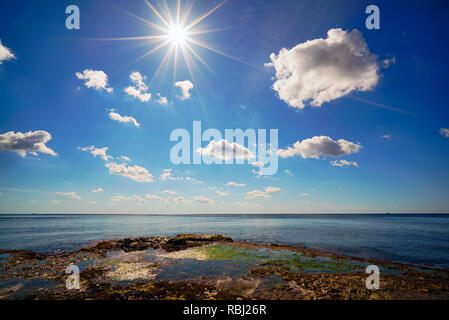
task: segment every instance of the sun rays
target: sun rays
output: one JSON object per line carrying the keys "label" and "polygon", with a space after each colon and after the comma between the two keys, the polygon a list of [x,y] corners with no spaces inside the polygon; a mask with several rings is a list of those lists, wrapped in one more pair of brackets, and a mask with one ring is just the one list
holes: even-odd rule
{"label": "sun rays", "polygon": [[198,38],[205,34],[226,30],[226,28],[221,28],[207,29],[201,28],[201,23],[228,2],[228,0],[224,0],[219,4],[196,18],[191,19],[193,6],[194,2],[192,1],[188,4],[183,6],[180,0],[176,0],[176,5],[173,11],[169,8],[166,0],[160,2],[159,10],[147,0],[143,0],[148,8],[157,17],[157,21],[150,21],[125,10],[119,7],[121,11],[144,23],[150,27],[154,33],[146,36],[139,36],[112,38],[94,39],[102,41],[144,41],[153,46],[146,52],[137,58],[132,62],[134,63],[151,55],[162,50],[166,50],[160,62],[154,73],[150,83],[156,78],[162,69],[167,66],[173,68],[172,78],[174,82],[176,78],[177,69],[180,63],[180,57],[181,55],[193,81],[195,84],[195,78],[193,72],[193,66],[196,61],[207,69],[211,73],[216,76],[216,74],[208,63],[202,58],[198,48],[204,49],[245,64],[252,65],[247,62],[222,51],[203,41]]}

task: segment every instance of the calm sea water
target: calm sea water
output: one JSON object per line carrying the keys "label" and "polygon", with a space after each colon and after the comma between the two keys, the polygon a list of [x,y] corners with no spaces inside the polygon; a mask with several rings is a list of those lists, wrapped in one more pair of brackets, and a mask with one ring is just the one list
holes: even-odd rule
{"label": "calm sea water", "polygon": [[276,243],[302,245],[310,248],[363,257],[410,263],[449,267],[449,215],[364,215],[360,214],[340,215],[62,215],[0,215],[0,249],[28,249],[49,252],[60,249],[70,251],[74,250],[98,240],[105,239],[141,236],[171,236],[181,233],[216,233],[229,236],[236,240],[244,240],[261,243]]}

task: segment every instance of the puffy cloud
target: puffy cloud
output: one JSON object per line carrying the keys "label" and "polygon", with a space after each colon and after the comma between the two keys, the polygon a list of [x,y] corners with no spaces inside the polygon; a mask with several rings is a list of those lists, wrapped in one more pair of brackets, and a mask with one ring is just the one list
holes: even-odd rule
{"label": "puffy cloud", "polygon": [[185,81],[181,81],[175,82],[175,86],[181,88],[181,96],[176,96],[179,98],[177,99],[184,100],[189,99],[191,96],[190,90],[194,87],[192,83],[188,80],[183,80]]}
{"label": "puffy cloud", "polygon": [[227,196],[230,195],[226,192],[220,191],[221,190],[216,190],[216,193],[220,196]]}
{"label": "puffy cloud", "polygon": [[271,63],[267,63],[266,67],[274,67],[276,74],[272,88],[279,94],[279,98],[292,107],[301,109],[305,107],[305,103],[310,101],[311,105],[318,107],[325,103],[347,95],[353,91],[363,91],[372,90],[379,81],[377,56],[369,52],[368,47],[360,32],[356,30],[350,32],[339,29],[332,29],[328,31],[326,39],[316,39],[299,44],[290,50],[282,48],[277,56],[274,52],[270,55]]}
{"label": "puffy cloud", "polygon": [[340,167],[347,166],[352,166],[359,167],[358,163],[356,162],[350,162],[346,160],[342,159],[343,160],[335,160],[330,162],[332,166]]}
{"label": "puffy cloud", "polygon": [[310,194],[305,192],[304,192],[299,194],[301,195],[299,196],[306,197],[310,196]]}
{"label": "puffy cloud", "polygon": [[167,98],[162,96],[158,93],[157,92],[158,99],[155,101],[162,105],[166,105],[168,104],[168,100]]}
{"label": "puffy cloud", "polygon": [[103,192],[104,192],[104,189],[100,187],[96,189],[91,190],[93,191],[92,192],[96,193]]}
{"label": "puffy cloud", "polygon": [[142,102],[148,102],[151,98],[151,93],[148,93],[148,87],[145,83],[146,76],[141,76],[143,75],[138,72],[133,72],[130,76],[130,80],[136,85],[134,86],[128,86],[128,87],[124,89],[125,93],[126,93],[131,96],[138,99]]}
{"label": "puffy cloud", "polygon": [[447,138],[449,138],[449,129],[447,128],[440,128],[439,132],[440,132],[441,135]]}
{"label": "puffy cloud", "polygon": [[214,200],[211,199],[200,195],[200,196],[193,197],[195,198],[193,199],[203,204],[214,204]]}
{"label": "puffy cloud", "polygon": [[278,187],[265,187],[263,191],[261,190],[254,190],[247,192],[246,199],[247,200],[258,199],[256,198],[270,199],[271,197],[272,196],[268,193],[278,193],[282,192],[282,189]]}
{"label": "puffy cloud", "polygon": [[347,155],[358,152],[362,148],[360,144],[355,143],[342,139],[336,141],[327,136],[314,136],[313,138],[305,139],[302,141],[298,141],[294,143],[293,147],[289,147],[286,149],[278,149],[278,155],[283,158],[292,157],[298,155],[305,159],[310,158],[318,159],[322,156],[330,156],[337,157]]}
{"label": "puffy cloud", "polygon": [[154,182],[153,176],[148,170],[142,167],[136,165],[134,166],[128,166],[124,164],[119,164],[112,162],[104,165],[109,169],[110,174],[118,175],[126,177],[138,182]]}
{"label": "puffy cloud", "polygon": [[16,58],[14,54],[13,54],[11,50],[2,44],[1,39],[0,41],[0,64],[2,64],[4,60],[5,61],[9,60],[14,59]]}
{"label": "puffy cloud", "polygon": [[113,158],[113,157],[107,154],[108,147],[98,148],[97,148],[94,146],[89,146],[87,147],[79,147],[80,150],[89,152],[95,157],[99,156],[99,157],[105,161],[109,161],[108,160]]}
{"label": "puffy cloud", "polygon": [[57,195],[66,196],[66,197],[70,197],[76,200],[82,200],[82,197],[77,194],[74,192],[56,192]]}
{"label": "puffy cloud", "polygon": [[214,140],[210,141],[208,145],[204,148],[198,148],[195,152],[214,158],[225,160],[234,159],[239,159],[248,160],[256,156],[252,153],[245,147],[235,142],[229,143],[226,139],[222,139],[217,141]]}
{"label": "puffy cloud", "polygon": [[247,185],[242,183],[243,184],[241,184],[233,181],[231,181],[227,183],[228,186],[241,187],[243,187]]}
{"label": "puffy cloud", "polygon": [[11,131],[0,135],[0,151],[13,151],[17,153],[22,157],[24,157],[29,153],[36,156],[38,152],[52,155],[53,156],[57,156],[57,153],[45,145],[52,138],[51,134],[46,131],[39,130],[37,131],[30,131],[26,133],[16,132]]}
{"label": "puffy cloud", "polygon": [[138,127],[140,126],[140,122],[139,124],[134,117],[128,116],[122,116],[113,110],[111,110],[109,114],[109,118],[116,121],[123,123],[127,123],[129,122],[133,123],[134,126]]}
{"label": "puffy cloud", "polygon": [[108,76],[103,71],[99,70],[93,70],[87,69],[82,72],[84,73],[76,72],[75,74],[77,78],[81,80],[85,80],[84,85],[89,88],[94,88],[94,89],[99,91],[104,90],[108,92],[109,93],[113,92],[113,88],[108,87]]}

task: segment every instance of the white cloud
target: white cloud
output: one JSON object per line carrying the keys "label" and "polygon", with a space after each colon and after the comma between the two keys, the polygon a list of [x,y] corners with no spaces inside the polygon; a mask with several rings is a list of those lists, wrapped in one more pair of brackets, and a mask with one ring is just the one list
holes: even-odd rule
{"label": "white cloud", "polygon": [[5,61],[9,60],[14,59],[16,58],[14,54],[13,54],[11,50],[2,44],[1,39],[0,41],[0,64],[2,64],[4,60]]}
{"label": "white cloud", "polygon": [[39,130],[37,131],[30,131],[26,133],[16,132],[11,131],[0,135],[0,151],[13,151],[17,153],[22,157],[24,157],[29,153],[36,156],[38,152],[52,155],[53,156],[57,156],[57,153],[45,145],[52,138],[51,134],[46,131]]}
{"label": "white cloud", "polygon": [[216,190],[216,193],[220,196],[227,196],[230,195],[226,192],[220,191],[221,190]]}
{"label": "white cloud", "polygon": [[162,105],[166,105],[168,104],[168,100],[167,98],[160,95],[160,93],[157,93],[158,99],[156,99],[156,103],[157,102]]}
{"label": "white cloud", "polygon": [[116,158],[116,159],[121,160],[126,162],[130,162],[131,160],[129,157],[125,156],[121,155],[123,156],[117,157]]}
{"label": "white cloud", "polygon": [[142,102],[148,102],[151,98],[151,93],[148,93],[148,87],[145,83],[146,76],[141,76],[143,75],[138,72],[133,72],[130,76],[130,80],[136,85],[134,86],[128,86],[128,87],[124,89],[125,93],[126,93],[131,96],[138,99]]}
{"label": "white cloud", "polygon": [[314,136],[313,138],[305,139],[302,142],[300,141],[295,142],[293,146],[286,149],[278,149],[278,155],[283,158],[292,157],[298,155],[305,159],[310,158],[318,159],[322,156],[330,156],[337,157],[347,155],[358,152],[362,148],[360,144],[355,143],[342,139],[336,141],[327,136]]}
{"label": "white cloud", "polygon": [[167,197],[167,200],[170,202],[175,203],[179,203],[186,204],[190,203],[190,200],[185,199],[182,197]]}
{"label": "white cloud", "polygon": [[267,187],[263,190],[265,190],[265,192],[270,193],[277,193],[282,192],[282,189],[278,187]]}
{"label": "white cloud", "polygon": [[260,161],[255,161],[257,162],[253,162],[251,165],[255,167],[261,168],[264,167],[265,164],[264,163]]}
{"label": "white cloud", "polygon": [[257,189],[252,191],[247,192],[246,199],[248,200],[260,198],[269,199],[272,197],[269,194],[264,191],[258,190]]}
{"label": "white cloud", "polygon": [[203,204],[210,204],[210,205],[214,204],[214,200],[211,199],[200,195],[200,196],[193,197],[195,198],[193,199]]}
{"label": "white cloud", "polygon": [[226,139],[222,139],[217,141],[214,140],[210,141],[208,145],[204,148],[198,148],[195,152],[214,158],[225,160],[234,159],[239,159],[248,160],[256,156],[247,149],[247,148],[242,145],[238,144],[235,142],[229,143]]}
{"label": "white cloud", "polygon": [[382,62],[382,67],[385,68],[385,69],[390,67],[390,65],[394,64],[396,62],[396,58],[394,57],[390,59],[384,59]]}
{"label": "white cloud", "polygon": [[98,148],[97,148],[94,146],[91,146],[87,147],[77,147],[81,150],[84,151],[88,151],[95,157],[99,156],[99,157],[105,161],[109,161],[108,160],[113,158],[113,157],[107,154],[108,147]]}
{"label": "white cloud", "polygon": [[88,204],[91,205],[95,205],[98,203],[95,201],[88,201]]}
{"label": "white cloud", "polygon": [[104,189],[100,187],[96,189],[91,190],[93,191],[92,192],[96,193],[103,192],[104,192]]}
{"label": "white cloud", "polygon": [[299,194],[301,195],[299,196],[306,197],[310,196],[310,194],[305,192],[304,192]]}
{"label": "white cloud", "polygon": [[159,178],[164,181],[168,179],[172,180],[174,179],[176,179],[171,176],[172,169],[164,169],[162,174],[161,174]]}
{"label": "white cloud", "polygon": [[124,164],[119,164],[111,162],[104,165],[109,169],[110,174],[118,175],[126,177],[138,182],[153,182],[154,180],[152,174],[148,172],[148,170],[142,167],[136,165],[134,166],[128,166]]}
{"label": "white cloud", "polygon": [[134,126],[138,127],[140,126],[140,122],[139,124],[134,117],[128,116],[122,116],[116,112],[112,109],[109,114],[109,118],[116,121],[123,123],[129,123],[129,122],[133,123]]}
{"label": "white cloud", "polygon": [[81,80],[85,80],[84,85],[89,88],[94,88],[94,89],[99,91],[104,90],[108,92],[109,93],[113,92],[113,88],[108,87],[108,76],[103,71],[99,70],[93,70],[87,69],[82,72],[84,73],[76,72],[76,74],[75,74],[77,78]]}
{"label": "white cloud", "polygon": [[306,102],[318,107],[325,103],[347,95],[353,91],[363,91],[372,90],[379,81],[377,56],[369,52],[368,47],[360,32],[356,30],[350,32],[339,29],[332,29],[328,31],[326,39],[316,39],[299,44],[290,50],[282,48],[277,56],[274,52],[270,55],[271,63],[266,63],[266,67],[274,67],[276,74],[275,81],[272,88],[279,94],[279,98],[292,107],[303,109]]}
{"label": "white cloud", "polygon": [[143,197],[139,195],[134,194],[132,197],[133,200],[138,203],[142,203],[146,202],[146,199]]}
{"label": "white cloud", "polygon": [[169,169],[164,169],[162,174],[159,177],[159,179],[164,181],[167,180],[171,180],[178,181],[182,180],[189,181],[195,183],[202,183],[204,182],[195,179],[195,178],[187,176],[183,177],[176,177],[172,176],[172,170],[171,168]]}
{"label": "white cloud", "polygon": [[293,175],[293,174],[290,170],[286,169],[285,168],[284,172],[289,175]]}
{"label": "white cloud", "polygon": [[54,204],[59,204],[63,202],[60,200],[52,200],[50,201]]}
{"label": "white cloud", "polygon": [[56,192],[57,195],[66,196],[66,197],[70,197],[76,200],[82,200],[82,197],[77,194],[74,192]]}
{"label": "white cloud", "polygon": [[385,134],[387,135],[383,135],[382,138],[382,139],[387,140],[391,140],[392,138],[390,134]]}
{"label": "white cloud", "polygon": [[335,160],[330,162],[332,166],[340,167],[347,166],[352,166],[359,167],[358,163],[356,162],[350,162],[346,160],[342,159],[343,160]]}
{"label": "white cloud", "polygon": [[188,80],[183,80],[185,81],[181,81],[175,82],[175,86],[181,88],[181,96],[176,96],[179,98],[177,99],[184,100],[189,99],[191,96],[190,90],[194,87],[192,83]]}
{"label": "white cloud", "polygon": [[161,193],[168,194],[172,194],[173,195],[177,193],[174,191],[168,190],[164,190],[162,191],[161,192]]}
{"label": "white cloud", "polygon": [[146,194],[145,197],[146,199],[153,200],[157,200],[161,202],[166,202],[167,200],[163,198],[156,195],[150,194]]}
{"label": "white cloud", "polygon": [[127,197],[120,195],[116,195],[112,197],[108,202],[110,205],[114,205],[118,204],[118,203],[123,201],[132,200],[132,198],[131,197]]}
{"label": "white cloud", "polygon": [[261,190],[254,190],[247,192],[246,198],[244,199],[248,200],[257,199],[257,198],[270,199],[271,197],[272,196],[268,193],[278,193],[282,192],[282,189],[278,187],[265,187],[263,191]]}
{"label": "white cloud", "polygon": [[247,185],[242,183],[241,184],[233,181],[232,181],[231,181],[227,183],[228,186],[241,187],[243,187]]}
{"label": "white cloud", "polygon": [[439,133],[440,131],[440,134],[447,138],[449,138],[449,129],[447,128],[440,128]]}

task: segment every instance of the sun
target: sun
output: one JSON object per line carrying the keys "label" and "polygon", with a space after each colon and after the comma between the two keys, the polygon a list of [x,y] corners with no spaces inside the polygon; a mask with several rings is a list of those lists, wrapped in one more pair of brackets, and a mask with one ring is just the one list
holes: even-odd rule
{"label": "sun", "polygon": [[257,67],[243,60],[222,51],[205,42],[200,39],[201,35],[226,30],[229,28],[219,28],[209,29],[201,28],[201,23],[229,1],[224,0],[216,6],[203,14],[194,19],[190,19],[195,0],[191,0],[190,3],[183,6],[180,0],[176,0],[176,7],[173,14],[165,0],[158,1],[160,7],[158,11],[148,0],[143,0],[147,6],[154,14],[159,19],[155,21],[150,21],[125,10],[117,7],[121,11],[146,24],[153,31],[150,35],[129,37],[95,39],[93,40],[112,41],[118,40],[121,41],[131,40],[144,41],[154,46],[145,53],[133,61],[134,63],[166,47],[166,50],[161,61],[150,81],[150,85],[164,66],[171,65],[173,69],[173,84],[176,78],[177,68],[180,62],[181,55],[188,70],[192,81],[195,85],[195,89],[199,96],[198,87],[192,70],[198,70],[194,62],[198,62],[214,75],[217,76],[212,69],[201,56],[197,48],[205,49],[228,58],[244,63],[253,67]]}
{"label": "sun", "polygon": [[169,27],[167,37],[171,42],[173,45],[178,46],[183,46],[186,40],[187,36],[187,32],[182,26],[178,25],[174,25]]}

